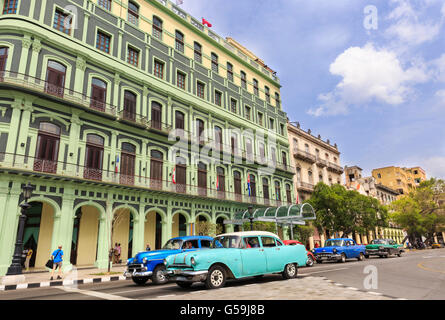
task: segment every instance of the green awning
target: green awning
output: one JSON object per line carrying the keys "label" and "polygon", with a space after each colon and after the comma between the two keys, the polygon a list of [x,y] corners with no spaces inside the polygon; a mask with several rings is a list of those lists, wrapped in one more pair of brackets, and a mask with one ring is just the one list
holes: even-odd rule
{"label": "green awning", "polygon": [[[258,221],[273,222],[283,224],[305,224],[305,220],[315,220],[316,216],[313,208],[310,204],[307,203],[303,204],[297,204],[288,206],[272,207],[254,209],[253,214],[253,221]],[[250,215],[247,209],[246,210],[235,213],[234,218],[229,220],[224,220],[224,224],[232,224],[241,225],[246,222],[250,222]]]}

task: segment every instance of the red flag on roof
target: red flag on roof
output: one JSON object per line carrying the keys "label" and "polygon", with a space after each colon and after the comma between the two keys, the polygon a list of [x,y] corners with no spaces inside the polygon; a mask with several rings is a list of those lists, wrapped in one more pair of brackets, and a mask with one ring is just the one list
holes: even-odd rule
{"label": "red flag on roof", "polygon": [[212,27],[212,24],[206,20],[207,19],[202,18],[202,23],[203,25],[207,25],[208,27]]}

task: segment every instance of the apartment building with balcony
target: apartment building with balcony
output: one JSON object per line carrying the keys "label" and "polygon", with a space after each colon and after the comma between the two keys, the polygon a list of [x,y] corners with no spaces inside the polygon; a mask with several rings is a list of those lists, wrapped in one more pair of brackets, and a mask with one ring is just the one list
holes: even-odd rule
{"label": "apartment building with balcony", "polygon": [[[11,262],[18,224],[19,205],[22,201],[21,187],[29,182],[34,188],[25,229],[24,245],[35,250],[30,266],[43,267],[50,253],[59,244],[63,245],[66,265],[94,265],[101,268],[107,267],[109,243],[121,243],[123,260],[144,249],[147,242],[154,248],[160,248],[171,236],[197,234],[196,222],[205,221],[221,224],[249,206],[272,207],[294,203],[292,158],[286,129],[287,119],[280,100],[280,83],[277,75],[252,53],[233,40],[222,38],[171,2],[163,0],[128,1],[90,0],[0,0],[0,35],[0,275],[4,275]],[[122,217],[112,234],[110,220],[117,215]],[[260,170],[275,163],[273,172]]]}
{"label": "apartment building with balcony", "polygon": [[372,170],[372,175],[378,183],[398,191],[400,195],[408,194],[411,190],[416,188],[421,182],[426,180],[426,174],[424,170],[420,167],[407,168],[403,167],[390,166],[388,167],[380,168]]}
{"label": "apartment building with balcony", "polygon": [[290,150],[292,157],[291,166],[295,168],[294,184],[295,192],[298,196],[300,202],[309,198],[313,192],[315,185],[319,182],[323,182],[328,185],[341,184],[342,180],[343,169],[340,164],[340,153],[336,144],[331,145],[330,140],[323,141],[320,135],[316,136],[312,134],[310,128],[306,131],[301,128],[299,123],[293,124],[288,122],[288,131]]}

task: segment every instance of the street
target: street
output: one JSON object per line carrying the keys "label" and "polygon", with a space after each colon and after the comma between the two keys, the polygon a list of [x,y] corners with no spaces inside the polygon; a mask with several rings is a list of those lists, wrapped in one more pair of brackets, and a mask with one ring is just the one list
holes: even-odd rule
{"label": "street", "polygon": [[[317,264],[310,268],[305,267],[299,269],[299,275],[297,279],[283,281],[281,275],[267,275],[259,279],[251,278],[235,281],[228,281],[225,288],[217,290],[206,290],[204,284],[195,284],[189,289],[182,289],[173,283],[157,286],[149,282],[144,286],[137,286],[131,281],[122,281],[74,286],[25,289],[1,292],[0,300],[19,300],[23,299],[40,300],[144,300],[238,300],[246,299],[255,300],[279,300],[284,299],[297,300],[304,299],[315,300],[338,299],[386,299],[390,297],[402,299],[417,299],[422,300],[445,299],[445,249],[406,252],[402,257],[378,258],[370,258],[360,262],[356,260],[349,260],[345,263],[329,263]],[[376,286],[369,290],[365,289],[366,267],[377,271]]]}

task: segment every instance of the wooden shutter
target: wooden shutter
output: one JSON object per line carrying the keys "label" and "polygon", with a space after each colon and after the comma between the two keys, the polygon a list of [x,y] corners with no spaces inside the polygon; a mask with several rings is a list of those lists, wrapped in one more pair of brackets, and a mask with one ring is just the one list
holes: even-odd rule
{"label": "wooden shutter", "polygon": [[161,130],[162,114],[162,108],[159,104],[155,103],[153,103],[152,106],[152,128],[154,128],[160,130]]}

